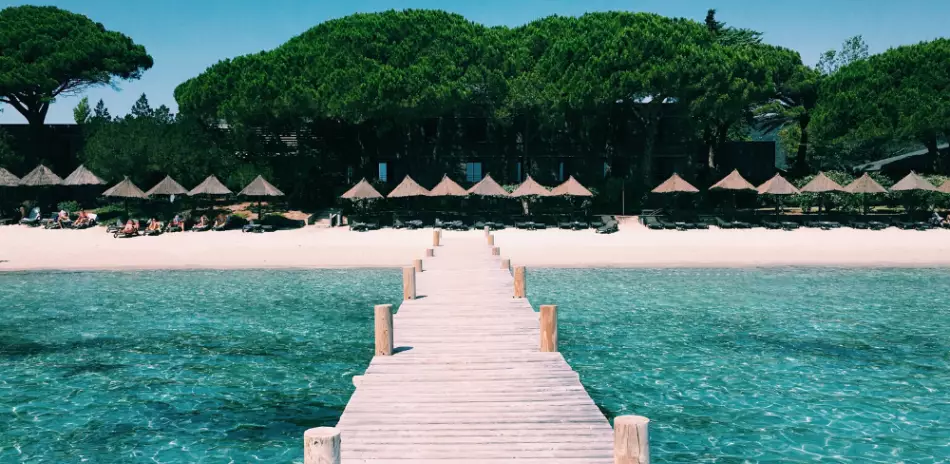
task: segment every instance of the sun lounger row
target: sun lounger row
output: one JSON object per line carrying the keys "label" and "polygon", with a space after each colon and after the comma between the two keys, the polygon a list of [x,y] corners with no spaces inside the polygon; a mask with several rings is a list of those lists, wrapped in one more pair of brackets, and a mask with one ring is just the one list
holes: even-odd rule
{"label": "sun lounger row", "polygon": [[835,220],[797,216],[776,217],[774,216],[757,218],[753,217],[746,221],[732,220],[727,220],[720,217],[714,217],[684,221],[670,219],[662,216],[650,216],[640,216],[641,223],[648,228],[654,230],[681,230],[706,229],[711,225],[721,229],[748,229],[756,227],[762,227],[774,230],[795,230],[803,227],[830,230],[845,227],[867,230],[881,230],[891,227],[907,230],[928,230],[936,228],[950,228],[950,225],[936,225],[921,221],[904,220],[899,218],[892,218],[883,222],[875,216],[843,218],[839,217]]}
{"label": "sun lounger row", "polygon": [[617,228],[616,220],[611,216],[581,216],[559,215],[519,216],[510,216],[491,218],[474,218],[458,215],[447,215],[427,221],[419,217],[401,215],[393,217],[390,223],[387,219],[386,215],[355,215],[349,217],[349,226],[351,230],[360,231],[376,230],[382,227],[391,226],[398,229],[417,229],[428,226],[452,230],[467,230],[476,229],[480,230],[486,227],[492,230],[500,230],[510,227],[526,230],[538,230],[554,228],[569,230],[602,229],[612,221],[614,226],[604,229],[607,233]]}

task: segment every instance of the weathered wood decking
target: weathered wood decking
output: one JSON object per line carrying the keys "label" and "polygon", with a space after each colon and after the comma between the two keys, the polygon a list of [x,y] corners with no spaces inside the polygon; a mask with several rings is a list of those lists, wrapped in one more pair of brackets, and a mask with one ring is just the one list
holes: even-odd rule
{"label": "weathered wood decking", "polygon": [[613,429],[581,385],[577,375],[559,353],[540,353],[538,316],[526,299],[513,299],[513,278],[479,235],[446,233],[433,258],[425,258],[424,272],[416,275],[418,300],[404,301],[394,318],[394,356],[376,356],[361,379],[337,426],[342,436],[342,463],[524,462],[529,463],[613,463]]}

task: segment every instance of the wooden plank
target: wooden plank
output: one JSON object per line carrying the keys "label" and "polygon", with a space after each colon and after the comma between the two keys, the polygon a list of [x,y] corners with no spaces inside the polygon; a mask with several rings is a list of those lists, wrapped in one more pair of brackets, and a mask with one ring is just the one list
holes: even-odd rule
{"label": "wooden plank", "polygon": [[581,385],[578,376],[559,353],[540,353],[538,345],[540,327],[538,314],[527,300],[513,298],[513,278],[510,270],[500,268],[500,257],[493,257],[483,241],[445,233],[436,256],[425,260],[425,272],[415,274],[416,299],[402,302],[393,320],[394,355],[374,358],[361,379],[337,426],[342,432],[342,462],[347,463],[445,463],[456,462],[548,464],[613,463],[613,432],[608,422]]}

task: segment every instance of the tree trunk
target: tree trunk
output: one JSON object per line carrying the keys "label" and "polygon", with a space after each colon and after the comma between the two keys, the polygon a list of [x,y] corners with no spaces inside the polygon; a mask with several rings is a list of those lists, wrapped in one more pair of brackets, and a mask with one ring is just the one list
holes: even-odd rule
{"label": "tree trunk", "polygon": [[932,156],[933,162],[933,167],[935,172],[943,174],[943,165],[938,148],[937,137],[936,133],[929,133],[925,135],[923,142],[928,151],[928,155]]}
{"label": "tree trunk", "polygon": [[810,122],[810,115],[806,112],[799,118],[800,132],[800,139],[795,162],[793,163],[792,170],[793,175],[798,176],[805,175],[809,170],[806,158],[807,156],[809,140],[808,131],[808,126]]}

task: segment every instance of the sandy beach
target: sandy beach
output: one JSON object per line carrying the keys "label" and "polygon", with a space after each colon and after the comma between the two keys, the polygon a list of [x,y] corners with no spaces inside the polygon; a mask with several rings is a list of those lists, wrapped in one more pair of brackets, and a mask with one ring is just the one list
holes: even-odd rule
{"label": "sandy beach", "polygon": [[[523,231],[514,229],[495,232],[496,244],[513,263],[536,267],[736,267],[781,266],[902,267],[950,267],[950,230],[906,231],[891,228],[883,231],[803,229],[789,232],[758,229],[747,230],[649,231],[632,220],[627,220],[616,235],[598,235],[590,231]],[[263,234],[246,234],[239,231],[166,234],[161,236],[115,239],[101,228],[80,231],[68,230],[47,230],[17,226],[0,227],[0,271],[47,270],[200,269],[386,267],[404,266],[424,254],[424,249],[431,245],[431,229],[413,231],[389,229],[360,233],[341,228],[327,229],[314,227]],[[482,231],[455,232],[444,231],[445,240],[467,237],[475,239],[483,235]]]}

